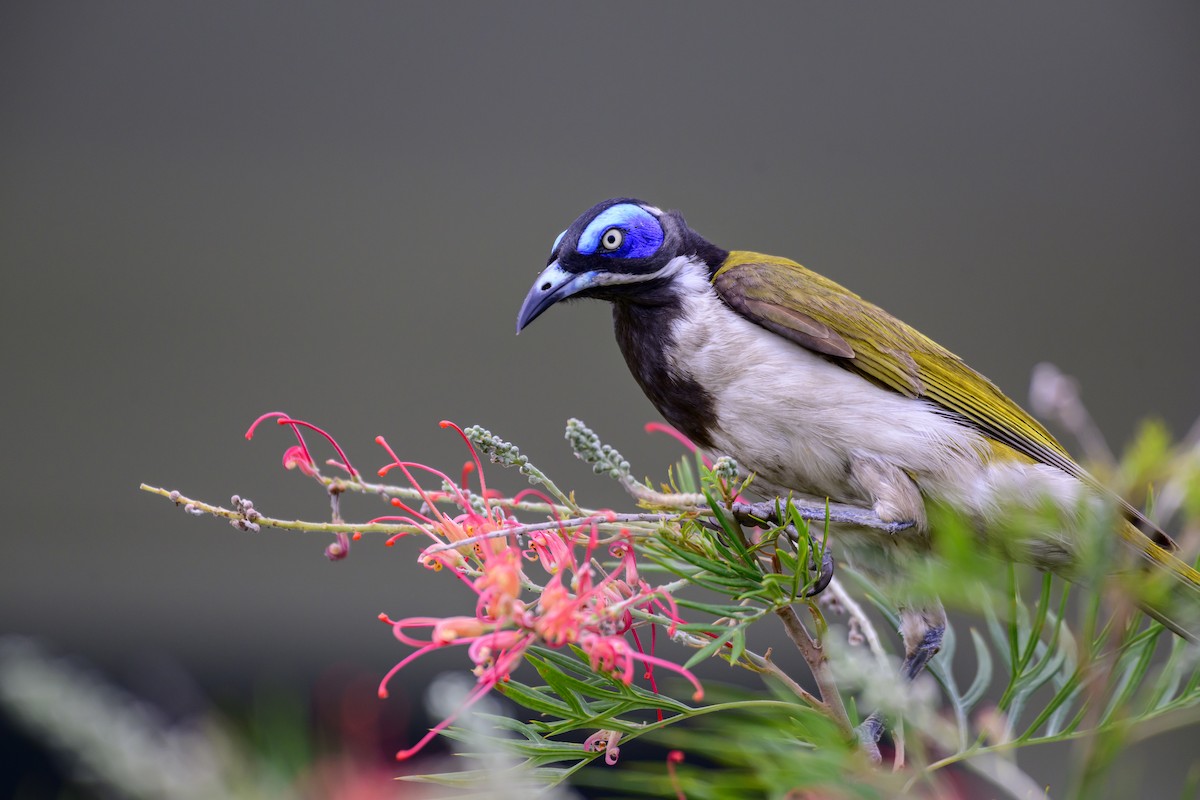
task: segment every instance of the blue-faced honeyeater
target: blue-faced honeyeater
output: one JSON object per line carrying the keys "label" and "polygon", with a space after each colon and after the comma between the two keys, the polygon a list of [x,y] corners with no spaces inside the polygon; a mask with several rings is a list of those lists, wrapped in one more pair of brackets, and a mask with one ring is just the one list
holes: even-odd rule
{"label": "blue-faced honeyeater", "polygon": [[[1200,574],[1171,554],[1175,543],[1137,510],[1106,492],[1033,417],[955,355],[891,315],[829,279],[787,259],[753,252],[723,250],[689,228],[682,216],[629,198],[600,202],[580,216],[554,241],[548,262],[524,300],[517,321],[518,332],[555,303],[570,298],[597,298],[612,302],[617,342],[635,379],[666,420],[710,453],[730,456],[756,476],[756,489],[782,494],[795,492],[871,508],[881,520],[915,524],[893,538],[928,542],[930,513],[936,506],[953,509],[972,522],[984,541],[1008,519],[1051,503],[1062,509],[1061,526],[1002,546],[1012,557],[1071,576],[1084,540],[1071,525],[1080,504],[1111,502],[1118,510],[1115,535],[1158,573],[1172,576],[1186,606],[1200,608]],[[906,604],[901,596],[901,629],[906,651],[905,673],[914,677],[940,646],[945,617],[937,600]],[[1164,603],[1145,609],[1178,634],[1192,638],[1195,630]]]}

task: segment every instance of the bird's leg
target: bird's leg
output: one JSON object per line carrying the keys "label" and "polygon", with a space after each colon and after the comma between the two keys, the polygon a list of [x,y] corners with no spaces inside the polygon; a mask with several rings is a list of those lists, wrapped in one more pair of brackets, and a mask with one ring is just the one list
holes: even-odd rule
{"label": "bird's leg", "polygon": [[[905,657],[901,667],[901,674],[910,684],[920,674],[933,656],[940,650],[946,626],[945,610],[939,601],[922,607],[901,607],[900,612],[900,630],[905,646]],[[875,711],[859,726],[859,738],[877,760],[878,756],[877,744],[884,727],[884,721],[881,712]]]}
{"label": "bird's leg", "polygon": [[[851,485],[872,501],[875,513],[882,520],[912,522],[919,536],[928,533],[924,498],[912,477],[900,467],[871,455],[857,455],[850,458],[849,473]],[[905,657],[900,673],[909,683],[914,680],[940,648],[946,625],[945,611],[936,599],[932,605],[900,608],[900,630],[905,646]],[[885,726],[882,714],[876,710],[859,727],[859,737],[875,761],[879,758],[877,743]]]}
{"label": "bird's leg", "polygon": [[885,522],[911,522],[918,531],[924,531],[926,527],[925,501],[916,483],[904,470],[877,457],[857,455],[850,458],[849,475],[851,485],[872,501],[873,509],[878,517]]}
{"label": "bird's leg", "polygon": [[[826,589],[834,576],[835,562],[828,541],[822,551],[821,542],[809,531],[805,531],[809,542],[809,570],[820,570],[817,579],[806,593],[806,597],[813,597]],[[758,526],[778,520],[773,508],[766,507],[762,508],[746,504],[734,504],[732,511],[737,522],[745,525]],[[800,534],[792,524],[785,527],[787,534],[794,542],[798,542]],[[815,556],[817,552],[822,552],[821,565],[817,565]],[[718,531],[720,526],[705,522],[706,526]]]}

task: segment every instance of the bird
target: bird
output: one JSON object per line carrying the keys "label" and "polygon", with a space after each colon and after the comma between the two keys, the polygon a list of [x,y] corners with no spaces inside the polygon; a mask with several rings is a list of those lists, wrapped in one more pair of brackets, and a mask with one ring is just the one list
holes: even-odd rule
{"label": "bird", "polygon": [[[957,356],[892,315],[830,279],[785,258],[716,246],[689,227],[681,214],[630,198],[615,198],[593,205],[555,238],[547,263],[521,303],[516,326],[518,334],[554,304],[584,297],[611,302],[617,343],[636,382],[664,419],[710,454],[730,456],[755,478],[756,489],[779,495],[795,493],[868,507],[883,521],[909,523],[912,530],[875,536],[875,551],[895,552],[888,537],[928,550],[934,508],[952,508],[984,533],[1050,502],[1062,510],[1061,527],[1006,543],[1011,557],[1070,576],[1084,543],[1071,521],[1081,503],[1112,503],[1117,509],[1116,535],[1135,554],[1188,589],[1200,607],[1200,574],[1174,555],[1176,543],[1140,511],[1103,488],[1035,418]],[[899,596],[900,631],[905,651],[902,673],[912,680],[940,648],[947,617],[936,598],[910,602]],[[1146,611],[1176,633],[1195,641],[1195,631],[1161,605],[1146,605]]]}

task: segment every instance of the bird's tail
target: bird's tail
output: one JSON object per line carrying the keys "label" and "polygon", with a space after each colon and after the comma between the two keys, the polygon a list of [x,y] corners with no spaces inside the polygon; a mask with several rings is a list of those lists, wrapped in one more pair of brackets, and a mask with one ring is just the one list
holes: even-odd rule
{"label": "bird's tail", "polygon": [[1125,522],[1119,527],[1122,538],[1156,568],[1138,575],[1141,585],[1136,593],[1138,604],[1145,613],[1176,634],[1192,642],[1200,642],[1200,572],[1176,556],[1170,547],[1165,547],[1142,531],[1132,522]]}

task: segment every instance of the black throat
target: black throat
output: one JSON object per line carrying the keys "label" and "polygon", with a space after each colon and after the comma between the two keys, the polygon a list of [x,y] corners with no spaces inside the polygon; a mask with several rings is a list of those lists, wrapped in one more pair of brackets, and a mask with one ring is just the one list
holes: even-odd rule
{"label": "black throat", "polygon": [[712,448],[710,429],[715,422],[715,405],[712,397],[691,377],[674,368],[669,357],[675,346],[671,323],[683,313],[682,305],[670,286],[665,285],[652,292],[642,292],[636,301],[627,297],[613,301],[615,333],[620,349],[631,372],[646,395],[666,420],[700,447]]}

